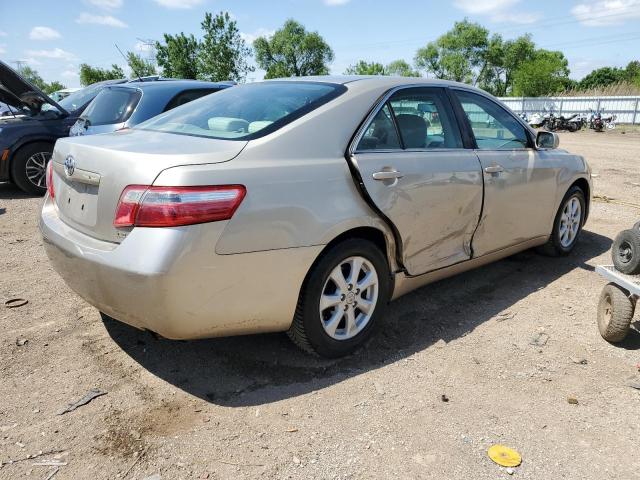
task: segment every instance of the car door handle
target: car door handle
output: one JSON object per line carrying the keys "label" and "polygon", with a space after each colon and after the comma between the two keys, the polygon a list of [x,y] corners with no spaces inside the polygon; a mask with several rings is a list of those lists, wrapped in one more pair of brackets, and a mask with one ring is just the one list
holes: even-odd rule
{"label": "car door handle", "polygon": [[389,180],[398,179],[403,177],[403,174],[395,170],[390,170],[386,171],[381,171],[373,173],[372,176],[374,180]]}
{"label": "car door handle", "polygon": [[504,168],[500,165],[499,165],[495,164],[497,165],[492,165],[484,168],[485,173],[494,174],[500,173],[504,171]]}

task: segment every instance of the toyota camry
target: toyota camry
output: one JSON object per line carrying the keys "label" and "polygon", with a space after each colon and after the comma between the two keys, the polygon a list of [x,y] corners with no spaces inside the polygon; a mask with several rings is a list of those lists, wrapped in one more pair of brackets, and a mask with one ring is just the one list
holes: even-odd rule
{"label": "toyota camry", "polygon": [[175,340],[266,332],[286,332],[301,348],[330,358],[347,354],[362,344],[382,321],[387,303],[425,284],[534,247],[549,255],[567,255],[573,250],[590,209],[591,172],[584,158],[558,149],[558,136],[549,132],[536,132],[496,99],[476,88],[452,82],[388,77],[315,77],[260,82],[231,88],[161,114],[131,129],[104,135],[59,139],[48,167],[48,191],[39,224],[50,261],[69,286],[104,315]]}

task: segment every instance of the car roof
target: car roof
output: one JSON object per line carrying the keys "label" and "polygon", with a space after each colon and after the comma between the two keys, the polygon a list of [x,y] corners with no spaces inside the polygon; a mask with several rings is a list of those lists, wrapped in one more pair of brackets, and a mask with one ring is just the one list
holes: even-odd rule
{"label": "car roof", "polygon": [[308,76],[273,79],[273,81],[296,81],[319,82],[339,84],[344,85],[352,83],[366,83],[372,86],[390,87],[417,84],[421,84],[435,86],[448,87],[452,86],[476,89],[470,85],[453,81],[421,77],[408,77],[396,76],[374,75],[326,75],[322,76]]}
{"label": "car roof", "polygon": [[177,80],[171,79],[163,80],[147,81],[131,81],[125,84],[118,85],[119,88],[132,88],[144,90],[175,90],[181,88],[226,88],[231,86],[231,83],[219,82],[211,82],[196,80]]}

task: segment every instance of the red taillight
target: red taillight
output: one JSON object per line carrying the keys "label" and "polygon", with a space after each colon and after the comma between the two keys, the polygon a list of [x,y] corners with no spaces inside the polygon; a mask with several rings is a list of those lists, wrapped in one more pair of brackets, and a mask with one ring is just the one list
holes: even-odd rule
{"label": "red taillight", "polygon": [[52,199],[54,198],[55,194],[54,195],[53,173],[53,160],[50,160],[47,165],[46,172],[46,183],[49,194]]}
{"label": "red taillight", "polygon": [[118,204],[113,226],[120,227],[136,226],[143,227],[169,227],[211,222],[230,219],[242,201],[246,193],[245,187],[240,185],[174,187],[131,185],[124,189]]}

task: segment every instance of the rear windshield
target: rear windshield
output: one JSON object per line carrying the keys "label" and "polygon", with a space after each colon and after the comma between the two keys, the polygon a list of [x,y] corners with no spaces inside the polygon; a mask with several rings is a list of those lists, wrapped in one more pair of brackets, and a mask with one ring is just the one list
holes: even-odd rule
{"label": "rear windshield", "polygon": [[82,118],[89,121],[89,125],[94,126],[114,124],[125,122],[129,118],[136,107],[141,97],[141,92],[136,89],[126,88],[109,87],[103,88],[82,114]]}
{"label": "rear windshield", "polygon": [[140,124],[137,128],[187,135],[236,140],[250,140],[270,133],[326,103],[346,91],[346,86],[317,82],[308,82],[282,81],[280,82],[263,82],[232,87],[176,108]]}

